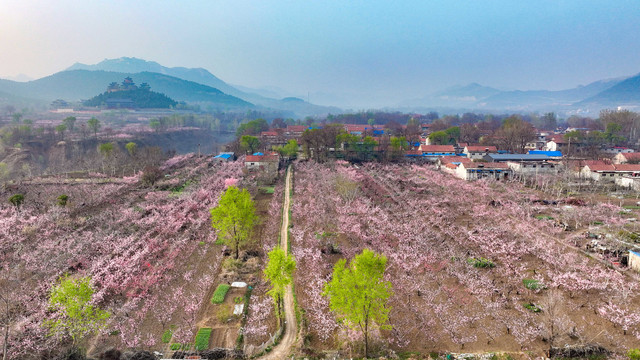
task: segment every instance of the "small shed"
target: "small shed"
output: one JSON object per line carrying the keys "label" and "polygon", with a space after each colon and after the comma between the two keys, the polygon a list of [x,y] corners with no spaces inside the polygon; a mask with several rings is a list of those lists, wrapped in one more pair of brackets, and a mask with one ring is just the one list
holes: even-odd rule
{"label": "small shed", "polygon": [[235,154],[232,152],[223,152],[213,157],[213,160],[223,162],[235,161]]}

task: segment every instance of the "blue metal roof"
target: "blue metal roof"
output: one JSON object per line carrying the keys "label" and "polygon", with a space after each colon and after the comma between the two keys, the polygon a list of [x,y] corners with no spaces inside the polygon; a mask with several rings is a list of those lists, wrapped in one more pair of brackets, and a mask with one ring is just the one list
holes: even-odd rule
{"label": "blue metal roof", "polygon": [[562,157],[562,155],[561,151],[549,151],[535,150],[531,150],[527,153],[529,154],[540,155],[546,155],[552,157]]}
{"label": "blue metal roof", "polygon": [[629,252],[635,255],[640,257],[640,253],[630,250],[629,251]]}
{"label": "blue metal roof", "polygon": [[252,155],[257,156],[263,156],[264,154],[260,152],[255,152],[257,153],[253,153]]}
{"label": "blue metal roof", "polygon": [[230,154],[228,154],[222,153],[224,154],[220,154],[216,156],[213,157],[215,158],[219,158],[228,159],[232,157],[234,155]]}

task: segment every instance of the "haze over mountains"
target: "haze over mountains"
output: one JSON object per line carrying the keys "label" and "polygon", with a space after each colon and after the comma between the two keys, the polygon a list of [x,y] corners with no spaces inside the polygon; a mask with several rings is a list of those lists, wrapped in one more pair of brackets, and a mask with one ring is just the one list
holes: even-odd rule
{"label": "haze over mountains", "polygon": [[[65,70],[43,78],[26,82],[0,80],[0,95],[9,98],[35,99],[43,101],[58,99],[73,101],[89,98],[104,91],[107,84],[120,81],[129,75],[136,83],[148,82],[153,89],[177,100],[189,103],[198,103],[217,110],[262,109],[283,112],[283,116],[300,117],[342,112],[341,108],[315,105],[295,97],[282,97],[288,91],[278,88],[251,89],[247,87],[230,85],[204,68],[166,67],[156,62],[127,57],[115,59],[107,59],[97,64],[91,65],[76,63]],[[437,110],[443,112],[477,111],[482,112],[510,111],[514,112],[547,111],[569,114],[575,113],[596,114],[600,109],[621,107],[632,108],[640,106],[640,74],[631,77],[601,80],[586,85],[560,91],[538,90],[523,91],[517,90],[503,90],[475,83],[451,88],[397,104],[388,104],[387,109],[410,111]],[[324,99],[334,98],[339,102],[340,96],[333,94],[323,94]]]}

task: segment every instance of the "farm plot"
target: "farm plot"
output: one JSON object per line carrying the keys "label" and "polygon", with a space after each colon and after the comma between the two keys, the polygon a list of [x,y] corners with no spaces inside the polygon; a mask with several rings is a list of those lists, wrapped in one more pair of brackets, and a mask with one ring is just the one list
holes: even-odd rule
{"label": "farm plot", "polygon": [[[533,205],[536,194],[518,184],[483,181],[471,183],[456,179],[426,166],[368,164],[358,168],[342,163],[325,165],[309,162],[297,164],[293,210],[292,248],[298,264],[296,288],[299,303],[305,311],[312,351],[341,347],[346,349],[358,335],[343,330],[334,320],[322,291],[335,262],[342,257],[350,259],[365,247],[388,256],[387,278],[392,282],[395,294],[391,300],[390,322],[393,330],[379,332],[380,343],[399,351],[472,351],[530,351],[541,353],[552,347],[591,342],[620,353],[636,344],[640,338],[640,301],[635,280],[563,244],[563,230],[552,222],[535,218],[538,209]],[[619,208],[606,204],[583,206],[564,215],[583,224],[598,221],[611,226],[620,226]]]}
{"label": "farm plot", "polygon": [[[152,187],[142,185],[137,178],[129,178],[126,182],[93,184],[70,184],[61,179],[57,184],[25,185],[10,190],[25,194],[25,203],[18,209],[5,202],[0,205],[0,262],[4,279],[13,293],[15,325],[10,335],[9,352],[12,358],[38,357],[39,353],[61,348],[69,339],[49,337],[42,324],[56,316],[47,306],[49,289],[61,275],[90,276],[95,289],[94,302],[111,313],[105,332],[85,343],[90,353],[112,345],[121,349],[142,347],[161,350],[165,347],[163,334],[174,343],[193,343],[199,311],[218,272],[222,255],[220,246],[215,246],[215,234],[211,231],[209,209],[217,204],[219,196],[228,184],[242,183],[242,163],[210,164],[208,160],[187,155],[168,160],[163,167],[165,176]],[[56,198],[62,194],[69,196],[65,207],[56,205]],[[4,192],[0,196],[6,199],[12,193]]]}

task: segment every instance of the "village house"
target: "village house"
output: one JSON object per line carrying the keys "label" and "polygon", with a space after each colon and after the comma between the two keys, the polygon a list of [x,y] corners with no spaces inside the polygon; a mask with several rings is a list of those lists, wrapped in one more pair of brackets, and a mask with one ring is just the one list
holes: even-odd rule
{"label": "village house", "polygon": [[615,181],[616,177],[628,176],[633,178],[640,177],[640,164],[586,164],[580,171],[580,177],[587,179],[591,179],[595,181]]}
{"label": "village house", "polygon": [[213,157],[214,162],[215,161],[222,162],[230,162],[235,160],[235,153],[231,152],[221,152],[221,153]]}
{"label": "village house", "polygon": [[551,157],[545,154],[491,154],[491,153],[484,156],[483,159],[488,162],[505,162],[509,161],[514,162],[538,162],[554,160],[554,157]]}
{"label": "village house", "polygon": [[349,124],[345,124],[344,127],[345,131],[352,135],[363,136],[372,136],[376,137],[384,134],[384,127],[381,125],[367,125]]}
{"label": "village house", "polygon": [[525,145],[525,149],[528,150],[539,150],[544,148],[547,143],[547,138],[549,134],[545,132],[537,134],[535,139],[529,142]]}
{"label": "village house", "polygon": [[310,127],[309,126],[299,125],[289,125],[285,128],[284,132],[285,136],[290,139],[293,138],[300,138],[305,130],[309,129]]}
{"label": "village house", "polygon": [[620,153],[619,153],[613,157],[613,162],[614,164],[635,163],[640,163],[640,153],[636,152],[628,152],[624,153],[622,152]]}
{"label": "village house", "polygon": [[444,156],[436,159],[436,166],[444,172],[454,175],[456,175],[456,171],[458,166],[462,163],[470,163],[473,161],[467,157],[461,156]]}
{"label": "village house", "polygon": [[266,154],[259,153],[255,153],[252,155],[247,155],[245,158],[245,168],[250,171],[259,171],[273,175],[277,175],[279,164],[280,159],[278,153],[274,152]]}
{"label": "village house", "polygon": [[515,174],[523,175],[527,175],[550,174],[557,173],[559,169],[559,163],[554,161],[523,161],[519,162],[515,161],[507,161],[506,163],[513,172]]}
{"label": "village house", "polygon": [[486,178],[490,178],[498,180],[503,179],[507,179],[512,175],[512,171],[506,163],[495,163],[473,162],[462,162],[455,168],[455,175],[460,178],[468,181]]}
{"label": "village house", "polygon": [[483,159],[485,155],[492,153],[498,153],[498,149],[494,146],[472,145],[468,145],[464,147],[463,152],[468,158],[473,159]]}
{"label": "village house", "polygon": [[629,153],[633,153],[636,151],[635,150],[630,148],[618,146],[609,146],[611,147],[607,147],[602,150],[604,153],[611,154]]}
{"label": "village house", "polygon": [[444,156],[451,156],[456,155],[453,145],[429,145],[421,144],[418,149],[422,154],[424,156],[429,158],[434,161],[439,157]]}
{"label": "village house", "polygon": [[558,134],[548,136],[548,140],[543,150],[550,151],[560,151],[564,153],[572,152],[573,153],[579,152],[583,150],[586,145],[582,142],[577,140],[567,139],[564,138],[564,135]]}

